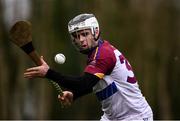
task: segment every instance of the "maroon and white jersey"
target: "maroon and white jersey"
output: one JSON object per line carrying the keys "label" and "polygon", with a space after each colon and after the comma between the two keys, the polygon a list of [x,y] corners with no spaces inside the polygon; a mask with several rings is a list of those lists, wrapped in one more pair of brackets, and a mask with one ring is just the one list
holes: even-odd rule
{"label": "maroon and white jersey", "polygon": [[93,87],[93,90],[101,104],[102,104],[102,110],[104,114],[101,119],[117,120],[130,119],[139,119],[136,117],[143,117],[147,118],[145,117],[153,114],[150,107],[146,100],[143,96],[140,90],[136,79],[130,64],[129,64],[128,60],[124,57],[122,53],[114,47],[107,41],[104,41],[100,40],[98,46],[92,53],[88,55],[88,58],[87,65],[84,71],[93,74],[97,76],[102,79]]}

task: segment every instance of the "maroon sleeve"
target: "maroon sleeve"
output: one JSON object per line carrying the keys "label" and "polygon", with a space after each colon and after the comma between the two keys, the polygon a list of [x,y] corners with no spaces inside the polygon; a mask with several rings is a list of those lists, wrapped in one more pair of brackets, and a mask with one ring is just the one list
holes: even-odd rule
{"label": "maroon sleeve", "polygon": [[[111,72],[114,67],[116,62],[116,58],[114,52],[115,51],[111,48],[107,48],[109,47],[104,48],[102,47],[99,51],[97,58],[89,63],[86,67],[84,71],[88,73],[94,74],[95,75],[101,78],[105,75],[111,73]],[[102,76],[99,76],[100,75]]]}

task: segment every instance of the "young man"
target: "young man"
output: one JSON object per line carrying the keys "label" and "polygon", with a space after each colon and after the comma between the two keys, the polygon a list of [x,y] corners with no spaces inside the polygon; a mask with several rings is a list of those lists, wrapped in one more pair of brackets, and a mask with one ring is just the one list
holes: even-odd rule
{"label": "young man", "polygon": [[113,46],[107,41],[100,38],[100,34],[99,25],[97,20],[93,14],[80,14],[74,18],[68,23],[68,27],[69,33],[71,37],[73,45],[77,48],[78,51],[88,56],[87,62],[87,66],[85,67],[83,75],[74,77],[70,76],[66,76],[59,73],[50,68],[45,61],[41,58],[43,64],[40,66],[27,69],[24,75],[27,78],[41,77],[45,77],[55,81],[65,88],[69,89],[69,91],[64,91],[62,98],[59,94],[58,98],[65,104],[70,105],[72,101],[79,97],[87,94],[93,91],[102,105],[102,110],[104,113],[100,120],[153,120],[153,114],[151,109],[149,105],[141,93],[137,81],[135,77],[132,69],[128,61],[120,51]]}

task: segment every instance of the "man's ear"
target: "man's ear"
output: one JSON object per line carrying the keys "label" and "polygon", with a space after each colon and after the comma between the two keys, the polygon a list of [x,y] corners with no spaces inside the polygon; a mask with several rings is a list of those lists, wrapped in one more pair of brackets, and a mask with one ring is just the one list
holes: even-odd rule
{"label": "man's ear", "polygon": [[94,30],[95,35],[95,39],[98,39],[99,35],[99,30],[97,29]]}

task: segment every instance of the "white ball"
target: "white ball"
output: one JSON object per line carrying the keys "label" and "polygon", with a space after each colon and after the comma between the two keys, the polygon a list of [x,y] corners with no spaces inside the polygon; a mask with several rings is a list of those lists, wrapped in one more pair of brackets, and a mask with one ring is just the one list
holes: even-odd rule
{"label": "white ball", "polygon": [[55,62],[59,64],[63,64],[64,63],[66,59],[64,55],[61,53],[57,54],[56,53],[55,59],[54,57]]}

